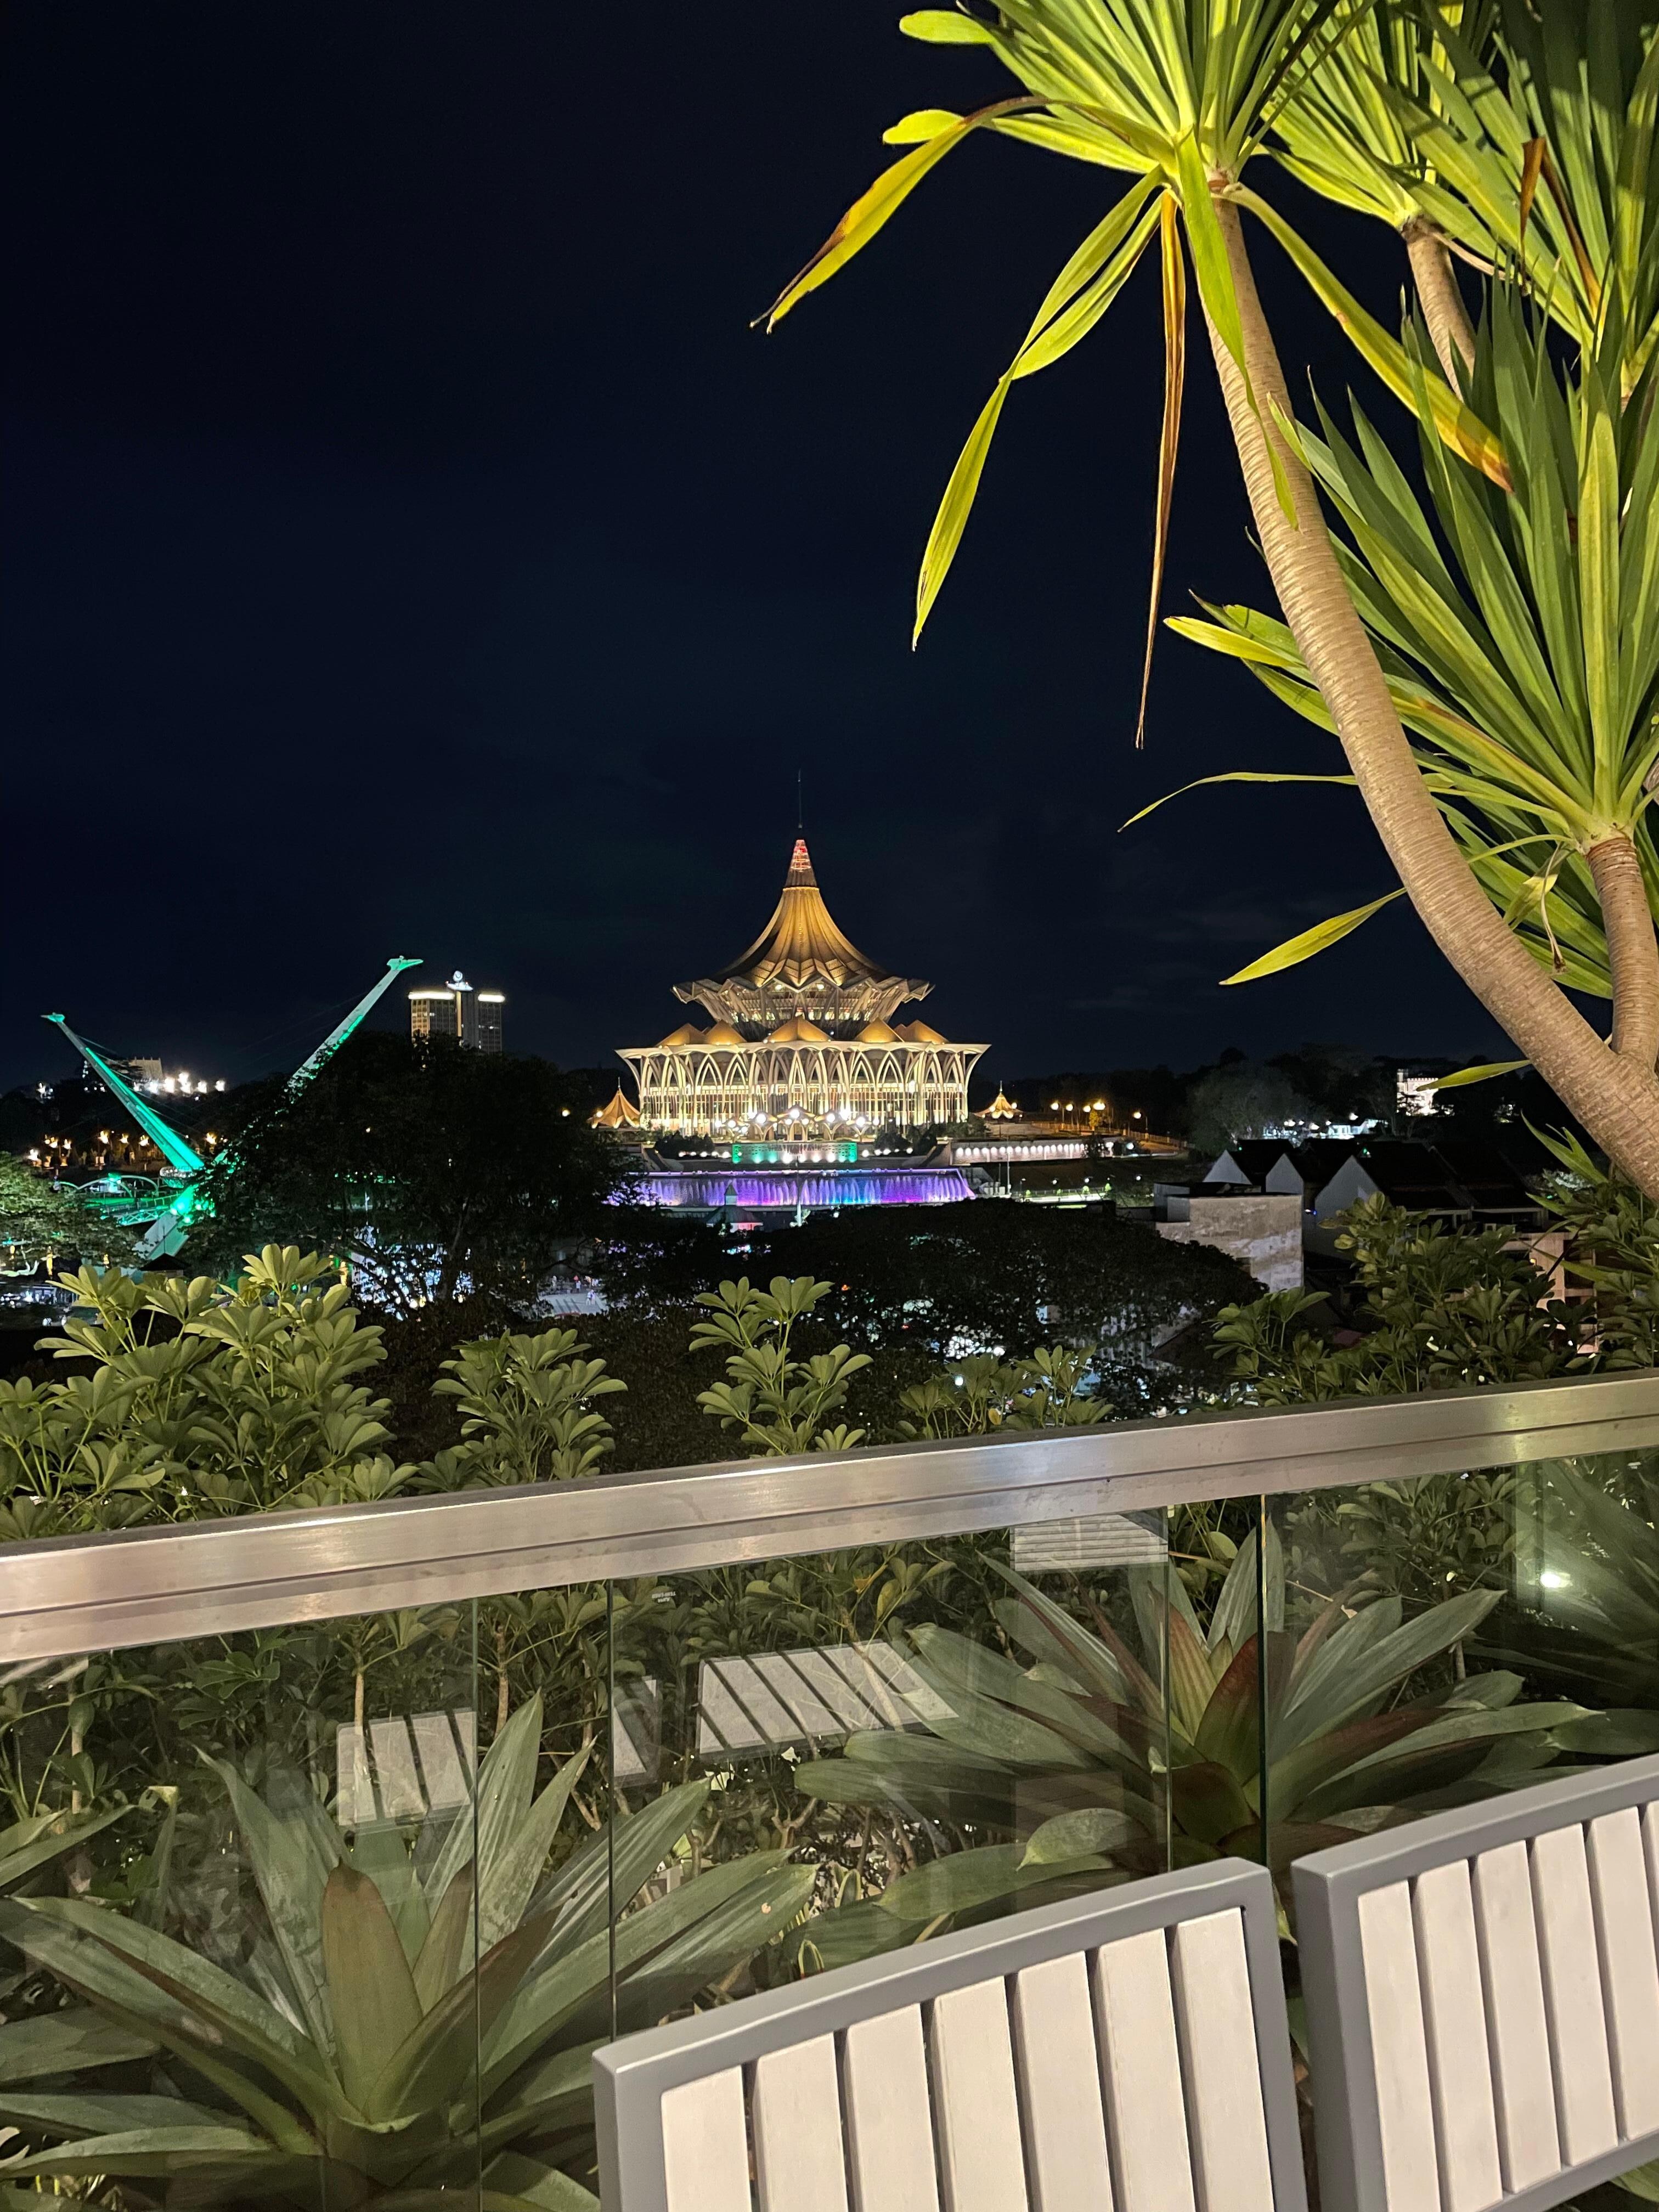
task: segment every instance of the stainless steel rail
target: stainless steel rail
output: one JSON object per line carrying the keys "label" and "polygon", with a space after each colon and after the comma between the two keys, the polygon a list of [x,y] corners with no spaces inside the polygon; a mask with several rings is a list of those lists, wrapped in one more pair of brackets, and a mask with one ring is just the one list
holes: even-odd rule
{"label": "stainless steel rail", "polygon": [[1209,1498],[1308,1490],[1659,1444],[1659,1371],[1492,1389],[1221,1413],[592,1478],[568,1485],[487,1491],[19,1544],[0,1549],[0,1665],[23,1665],[102,1650],[616,1577],[629,1577]]}

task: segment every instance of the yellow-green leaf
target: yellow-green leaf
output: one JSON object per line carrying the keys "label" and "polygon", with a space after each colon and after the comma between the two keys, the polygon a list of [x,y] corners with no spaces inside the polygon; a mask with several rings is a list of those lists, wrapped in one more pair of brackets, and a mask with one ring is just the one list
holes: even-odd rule
{"label": "yellow-green leaf", "polygon": [[983,44],[988,42],[986,29],[979,21],[964,13],[946,9],[923,9],[901,17],[897,27],[902,34],[924,42],[941,44]]}
{"label": "yellow-green leaf", "polygon": [[[1234,186],[1231,198],[1255,214],[1279,242],[1378,378],[1414,413],[1418,403],[1418,371],[1403,347],[1360,304],[1279,213],[1247,186]],[[1440,441],[1507,492],[1514,487],[1501,441],[1440,375],[1424,370],[1421,378],[1433,424]]]}
{"label": "yellow-green leaf", "polygon": [[1135,735],[1137,750],[1143,744],[1153,658],[1163,590],[1182,416],[1185,366],[1186,276],[1176,203],[1166,195],[1160,206],[1163,315],[1165,352],[1165,387],[1155,515],[1154,543],[1142,678]]}
{"label": "yellow-green leaf", "polygon": [[963,118],[957,112],[939,109],[926,109],[909,112],[883,133],[884,143],[893,144],[912,144],[928,141],[958,125]]}
{"label": "yellow-green leaf", "polygon": [[1480,1083],[1528,1067],[1531,1064],[1529,1060],[1522,1060],[1483,1064],[1460,1071],[1436,1084],[1437,1091],[1459,1088]]}
{"label": "yellow-green leaf", "polygon": [[1010,387],[1010,378],[1005,374],[984,406],[951,473],[925,550],[917,586],[917,610],[912,641],[915,647],[957,552],[975,498],[988,448]]}
{"label": "yellow-green leaf", "polygon": [[1122,830],[1133,826],[1173,799],[1205,786],[1226,783],[1276,784],[1322,784],[1353,787],[1356,780],[1351,774],[1303,774],[1260,771],[1232,771],[1206,775],[1160,796],[1121,823]]}
{"label": "yellow-green leaf", "polygon": [[769,331],[802,299],[823,284],[869,243],[930,169],[975,127],[994,117],[1042,103],[1031,97],[1018,97],[997,102],[964,117],[918,146],[885,170],[842,216],[832,233],[761,319]]}
{"label": "yellow-green leaf", "polygon": [[1246,379],[1241,316],[1225,243],[1210,188],[1208,175],[1191,133],[1182,137],[1177,150],[1178,178],[1185,220],[1200,301],[1232,359]]}
{"label": "yellow-green leaf", "polygon": [[1275,974],[1318,954],[1340,940],[1392,901],[1404,896],[1403,887],[1365,905],[1330,918],[1287,940],[1221,981],[1228,985],[1243,983]]}

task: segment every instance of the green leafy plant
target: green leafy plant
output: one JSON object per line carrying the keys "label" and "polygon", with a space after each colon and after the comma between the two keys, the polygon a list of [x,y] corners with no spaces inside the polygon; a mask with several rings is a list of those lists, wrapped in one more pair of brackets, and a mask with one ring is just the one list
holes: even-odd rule
{"label": "green leafy plant", "polygon": [[[892,1935],[893,1923],[979,1908],[1042,1881],[1154,1870],[1164,1863],[1165,1819],[1178,1864],[1236,1851],[1282,1867],[1291,1858],[1402,1814],[1503,1789],[1555,1756],[1553,1732],[1583,1716],[1577,1703],[1520,1705],[1521,1677],[1497,1670],[1409,1697],[1412,1678],[1449,1661],[1496,1603],[1497,1592],[1467,1593],[1407,1618],[1397,1597],[1350,1608],[1340,1597],[1323,1607],[1299,1639],[1285,1630],[1285,1572],[1278,1536],[1269,1523],[1265,1561],[1266,1635],[1258,1632],[1256,1537],[1240,1545],[1204,1629],[1179,1577],[1152,1567],[1127,1568],[1139,1651],[1086,1595],[1087,1626],[1010,1568],[1000,1569],[1012,1591],[994,1609],[1011,1651],[996,1650],[939,1626],[913,1629],[906,1652],[933,1698],[924,1734],[889,1731],[851,1736],[842,1756],[801,1765],[798,1785],[809,1795],[841,1805],[882,1807],[962,1832],[1012,1838],[943,1856],[861,1911],[861,1925]],[[1170,1678],[1167,1735],[1162,1679],[1166,1650]]]}
{"label": "green leafy plant", "polygon": [[573,1328],[555,1328],[538,1334],[505,1334],[463,1344],[433,1387],[437,1394],[455,1398],[462,1416],[463,1443],[441,1451],[422,1471],[434,1487],[450,1491],[475,1484],[501,1485],[569,1480],[592,1472],[613,1445],[609,1423],[589,1403],[597,1397],[625,1390],[627,1384],[607,1373],[604,1359],[582,1358],[587,1349]]}
{"label": "green leafy plant", "polygon": [[141,1520],[349,1502],[387,1496],[411,1473],[379,1448],[391,1439],[381,1418],[387,1406],[355,1379],[384,1358],[379,1328],[362,1326],[335,1268],[315,1255],[266,1246],[228,1290],[210,1278],[131,1277],[116,1269],[87,1269],[63,1280],[78,1299],[58,1334],[42,1340],[58,1359],[91,1365],[59,1384],[0,1381],[0,1534],[29,1538],[128,1525]]}
{"label": "green leafy plant", "polygon": [[1089,1425],[1114,1418],[1115,1409],[1109,1401],[1085,1391],[1091,1365],[1091,1355],[1063,1346],[1039,1346],[1030,1358],[1005,1364],[991,1355],[975,1354],[901,1392],[899,1401],[907,1417],[899,1425],[900,1436],[909,1438],[983,1433],[1005,1426],[1017,1429]]}
{"label": "green leafy plant", "polygon": [[49,1269],[64,1255],[84,1258],[96,1255],[118,1264],[131,1258],[135,1242],[132,1232],[109,1218],[94,1212],[74,1187],[58,1188],[13,1154],[0,1150],[0,1275],[31,1275],[44,1264]]}
{"label": "green leafy plant", "polygon": [[[0,2164],[0,2181],[110,2176],[144,2191],[182,2189],[198,2205],[435,2207],[483,2174],[487,2212],[593,2203],[567,2167],[591,2168],[588,2055],[611,2024],[610,1905],[615,1897],[615,2016],[623,2029],[653,2021],[745,1961],[805,1905],[813,1875],[768,1854],[717,1869],[627,1911],[687,1833],[708,1794],[701,1782],[670,1792],[550,1864],[583,1757],[568,1759],[537,1794],[540,1701],[515,1712],[480,1767],[475,1808],[413,1832],[380,1822],[344,1836],[303,1786],[280,1815],[229,1766],[218,1764],[264,1908],[264,1929],[235,1969],[218,1965],[136,1919],[70,1897],[0,1901],[0,1935],[80,2000],[67,2011],[0,2028],[0,2118],[46,2145]],[[102,2091],[83,2072],[131,2054],[134,2039],[159,2052],[150,2092]],[[76,2086],[32,2092],[31,2081],[74,2071]]]}
{"label": "green leafy plant", "polygon": [[1543,1377],[1566,1370],[1579,1353],[1578,1315],[1547,1295],[1548,1279],[1506,1230],[1451,1231],[1428,1217],[1409,1213],[1378,1196],[1361,1201],[1341,1218],[1337,1248],[1352,1256],[1358,1295],[1351,1340],[1338,1343],[1314,1322],[1323,1302],[1316,1292],[1270,1292],[1251,1304],[1223,1310],[1214,1335],[1214,1349],[1228,1363],[1233,1381],[1256,1403],[1287,1405],[1354,1395],[1386,1395]]}
{"label": "green leafy plant", "polygon": [[726,1380],[699,1394],[697,1403],[740,1438],[753,1455],[785,1455],[812,1449],[840,1452],[863,1442],[865,1431],[840,1423],[826,1426],[827,1416],[845,1407],[850,1377],[871,1364],[870,1357],[843,1344],[803,1359],[791,1353],[795,1328],[831,1291],[830,1283],[777,1276],[764,1292],[754,1288],[746,1279],[722,1282],[718,1291],[700,1294],[696,1301],[710,1316],[695,1324],[690,1341],[691,1351],[726,1348]]}

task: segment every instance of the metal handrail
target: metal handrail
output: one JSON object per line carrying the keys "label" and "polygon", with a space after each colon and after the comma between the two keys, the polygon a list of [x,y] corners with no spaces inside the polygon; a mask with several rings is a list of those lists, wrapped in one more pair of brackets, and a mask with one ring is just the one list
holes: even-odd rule
{"label": "metal handrail", "polygon": [[565,1484],[486,1490],[16,1544],[0,1549],[0,1665],[26,1666],[99,1650],[620,1577],[624,1578],[1229,1497],[1298,1492],[1659,1444],[1659,1371],[1646,1371],[1278,1409],[1258,1408],[598,1477]]}

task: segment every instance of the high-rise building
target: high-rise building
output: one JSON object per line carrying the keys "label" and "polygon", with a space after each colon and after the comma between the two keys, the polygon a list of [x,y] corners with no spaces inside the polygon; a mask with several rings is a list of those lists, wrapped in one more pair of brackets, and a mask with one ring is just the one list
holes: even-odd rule
{"label": "high-rise building", "polygon": [[477,992],[458,968],[445,986],[415,988],[409,992],[410,1037],[414,1042],[439,1037],[468,1048],[496,1054],[502,1052],[502,1021],[505,996],[498,991]]}

